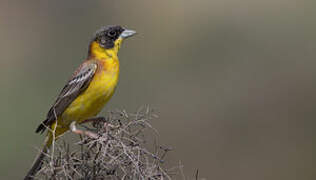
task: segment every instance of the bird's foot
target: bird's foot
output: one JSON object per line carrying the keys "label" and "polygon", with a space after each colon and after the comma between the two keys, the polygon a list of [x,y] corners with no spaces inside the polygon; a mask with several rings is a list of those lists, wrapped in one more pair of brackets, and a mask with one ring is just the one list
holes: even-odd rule
{"label": "bird's foot", "polygon": [[93,132],[89,131],[88,131],[77,129],[76,125],[76,121],[73,121],[70,125],[70,129],[72,132],[76,134],[88,136],[88,137],[96,139],[100,136],[99,135]]}

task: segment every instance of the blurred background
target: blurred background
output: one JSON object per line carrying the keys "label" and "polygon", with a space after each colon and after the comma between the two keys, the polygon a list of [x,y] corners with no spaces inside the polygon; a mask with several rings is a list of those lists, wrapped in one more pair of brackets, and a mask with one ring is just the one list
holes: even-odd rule
{"label": "blurred background", "polygon": [[316,109],[316,5],[315,1],[279,0],[206,0],[114,1],[98,0],[94,1],[76,0],[68,1],[0,0],[0,50],[1,54],[0,67],[0,108],[1,120],[0,179],[21,179],[31,165],[45,136],[34,133],[35,128],[45,117],[48,110],[68,78],[86,56],[88,43],[94,32],[103,25],[119,24],[137,31],[139,35],[125,41],[120,52],[121,70],[119,85],[115,94],[102,113],[115,109],[125,109],[130,112],[136,111],[141,105],[148,104],[154,108],[160,117],[152,123],[160,134],[160,142],[175,149],[167,155],[172,166],[181,163],[184,167],[184,173],[188,179],[193,179],[196,170],[199,169],[200,177],[217,180],[235,179],[239,180],[273,180],[316,179],[316,147],[315,143]]}

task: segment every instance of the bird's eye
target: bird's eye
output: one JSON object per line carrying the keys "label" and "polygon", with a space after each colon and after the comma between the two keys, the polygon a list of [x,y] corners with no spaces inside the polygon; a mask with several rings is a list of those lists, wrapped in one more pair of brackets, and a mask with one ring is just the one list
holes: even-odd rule
{"label": "bird's eye", "polygon": [[109,37],[115,37],[116,35],[116,31],[109,31],[108,34]]}

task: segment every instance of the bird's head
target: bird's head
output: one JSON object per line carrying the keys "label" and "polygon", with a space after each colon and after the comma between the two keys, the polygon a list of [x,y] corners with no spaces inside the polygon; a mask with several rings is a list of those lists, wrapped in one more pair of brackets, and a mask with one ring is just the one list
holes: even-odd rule
{"label": "bird's head", "polygon": [[105,58],[109,56],[117,55],[123,40],[136,34],[136,32],[132,30],[129,30],[117,25],[113,26],[109,26],[103,27],[97,31],[93,37],[92,41],[90,43],[89,52],[89,56],[93,56],[99,58]]}

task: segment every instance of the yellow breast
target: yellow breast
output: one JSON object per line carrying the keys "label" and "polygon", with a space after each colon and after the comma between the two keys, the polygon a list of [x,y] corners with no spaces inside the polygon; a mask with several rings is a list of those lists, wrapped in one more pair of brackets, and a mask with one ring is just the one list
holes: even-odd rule
{"label": "yellow breast", "polygon": [[84,120],[91,117],[96,116],[101,110],[104,106],[106,102],[110,99],[114,92],[118,81],[119,73],[119,62],[117,58],[110,58],[112,59],[101,60],[97,60],[98,68],[94,76],[87,89],[78,96],[69,106],[64,112],[61,117],[62,124],[66,125],[71,123],[72,121],[76,121],[79,123]]}

